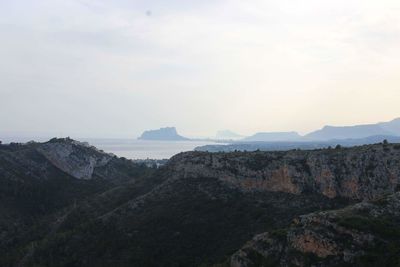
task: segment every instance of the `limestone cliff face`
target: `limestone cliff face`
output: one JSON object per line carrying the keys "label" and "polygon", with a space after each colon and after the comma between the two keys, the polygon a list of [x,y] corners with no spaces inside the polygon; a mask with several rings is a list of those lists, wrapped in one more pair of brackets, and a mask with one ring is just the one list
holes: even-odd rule
{"label": "limestone cliff face", "polygon": [[276,191],[297,194],[309,192],[318,193],[330,198],[342,197],[352,199],[372,199],[387,193],[394,193],[400,181],[400,145],[383,145],[379,144],[366,146],[342,149],[331,149],[308,151],[269,152],[257,152],[217,153],[195,152],[182,153],[172,158],[168,166],[175,177],[192,178],[213,177],[225,182],[231,186],[239,188],[244,191]]}
{"label": "limestone cliff face", "polygon": [[22,182],[36,180],[51,180],[62,177],[72,177],[79,180],[94,180],[98,179],[105,180],[114,184],[120,184],[131,180],[138,175],[148,171],[152,172],[152,168],[147,168],[143,164],[134,162],[123,158],[119,158],[114,155],[103,152],[90,145],[67,138],[55,138],[47,142],[43,143],[32,142],[24,144],[0,145],[0,178],[6,178],[9,180]]}
{"label": "limestone cliff face", "polygon": [[301,216],[295,220],[289,228],[258,235],[232,256],[230,264],[233,267],[266,266],[379,266],[396,266],[400,261],[398,254],[400,250],[400,232],[399,228],[400,210],[400,192],[373,202],[364,202],[339,210],[322,212]]}
{"label": "limestone cliff face", "polygon": [[37,147],[37,151],[47,158],[53,165],[65,172],[78,179],[91,179],[95,168],[102,167],[106,165],[112,158],[110,154],[103,153],[92,147],[80,142],[69,139],[54,139],[56,140],[42,144]]}

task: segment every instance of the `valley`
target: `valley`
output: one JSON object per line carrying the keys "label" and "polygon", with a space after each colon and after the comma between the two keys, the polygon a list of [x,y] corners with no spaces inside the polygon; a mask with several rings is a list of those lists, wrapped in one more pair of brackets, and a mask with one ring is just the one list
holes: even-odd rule
{"label": "valley", "polygon": [[[320,236],[314,233],[295,242],[291,233],[310,226],[306,220],[302,225],[303,216],[319,216],[320,212],[328,211],[333,214],[342,214],[340,210],[345,209],[351,218],[359,216],[357,203],[365,201],[388,203],[397,199],[396,191],[400,182],[400,145],[385,143],[348,148],[270,152],[235,152],[229,153],[187,152],[176,155],[163,166],[155,168],[102,152],[87,144],[66,138],[39,143],[0,145],[1,210],[0,233],[2,237],[0,245],[0,266],[236,266],[270,266],[258,263],[270,261],[282,266],[307,266],[310,255],[322,266],[340,266],[334,264],[351,264],[368,255],[377,243],[357,245],[353,256],[349,257],[340,240],[343,233],[332,232],[329,237],[335,248],[335,252],[321,252],[308,246],[304,247],[301,242],[320,242]],[[394,216],[389,218],[389,225],[397,224],[395,205],[387,204],[385,212]],[[376,207],[359,220],[372,220],[380,210]],[[366,230],[374,236],[382,230],[372,226]],[[269,250],[260,250],[261,243],[276,244]],[[282,252],[279,258],[267,256],[277,249]],[[399,244],[395,240],[380,245]],[[279,243],[282,238],[293,243]],[[349,240],[348,247],[359,239]],[[273,238],[279,232],[279,241]]]}

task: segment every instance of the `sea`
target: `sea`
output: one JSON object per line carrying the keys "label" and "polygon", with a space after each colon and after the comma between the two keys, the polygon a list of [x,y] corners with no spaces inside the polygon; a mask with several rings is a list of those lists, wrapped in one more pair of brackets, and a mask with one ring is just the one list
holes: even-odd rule
{"label": "sea", "polygon": [[[89,143],[91,145],[108,153],[112,153],[119,157],[124,157],[128,159],[170,159],[172,156],[181,152],[191,151],[195,149],[196,147],[205,145],[216,144],[215,142],[209,141],[152,141],[132,139],[117,139],[97,138],[99,139],[72,137],[76,140]],[[46,142],[51,138],[43,137],[10,137],[0,136],[0,139],[4,144],[12,142],[26,143],[33,140],[37,142]]]}
{"label": "sea", "polygon": [[212,144],[216,144],[215,142],[209,141],[150,141],[146,140],[124,139],[82,139],[79,141],[84,141],[108,153],[112,153],[120,157],[124,157],[130,159],[168,159],[181,152],[191,151],[200,146]]}

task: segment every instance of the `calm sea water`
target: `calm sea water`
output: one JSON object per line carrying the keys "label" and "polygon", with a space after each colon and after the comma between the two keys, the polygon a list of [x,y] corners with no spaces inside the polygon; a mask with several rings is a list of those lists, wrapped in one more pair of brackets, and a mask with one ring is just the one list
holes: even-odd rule
{"label": "calm sea water", "polygon": [[[174,155],[182,152],[194,150],[195,147],[216,143],[208,141],[150,141],[131,139],[99,139],[79,138],[73,137],[74,139],[88,143],[108,153],[112,153],[120,157],[124,157],[130,159],[168,159]],[[39,142],[46,142],[51,138],[39,137],[6,137],[0,136],[0,140],[4,143],[16,142],[20,142],[24,143],[33,140]]]}
{"label": "calm sea water", "polygon": [[192,151],[196,147],[210,144],[214,144],[213,142],[199,141],[146,141],[142,140],[120,139],[84,139],[80,141],[85,141],[94,146],[107,152],[112,153],[120,157],[124,157],[130,159],[167,159],[178,153],[188,151]]}

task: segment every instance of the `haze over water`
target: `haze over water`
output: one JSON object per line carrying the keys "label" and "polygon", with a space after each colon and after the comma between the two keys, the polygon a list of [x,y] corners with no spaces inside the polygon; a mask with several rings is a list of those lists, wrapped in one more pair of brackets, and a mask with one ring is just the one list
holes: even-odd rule
{"label": "haze over water", "polygon": [[214,144],[213,142],[199,141],[154,141],[127,139],[87,139],[81,141],[86,141],[98,148],[104,150],[105,152],[112,153],[120,157],[124,157],[130,159],[167,159],[178,153],[182,152],[191,151],[196,147],[205,145],[210,144]]}

